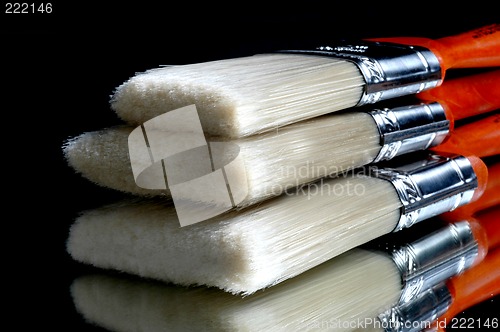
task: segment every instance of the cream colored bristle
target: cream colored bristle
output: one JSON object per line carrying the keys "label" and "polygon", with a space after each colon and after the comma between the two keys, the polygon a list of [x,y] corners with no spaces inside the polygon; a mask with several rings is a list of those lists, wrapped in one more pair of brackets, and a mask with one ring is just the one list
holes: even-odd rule
{"label": "cream colored bristle", "polygon": [[285,54],[266,54],[194,64],[153,69],[136,75],[118,87],[112,97],[110,105],[120,118],[131,124],[137,125],[166,112],[192,104],[196,105],[205,133],[216,136],[233,137],[247,136],[303,120],[355,106],[361,98],[365,82],[361,73],[356,65],[347,61],[318,56]]}
{"label": "cream colored bristle", "polygon": [[115,126],[117,127],[103,129],[98,131],[88,132],[84,133],[65,142],[63,146],[63,152],[68,165],[85,178],[98,185],[120,191],[137,195],[146,196],[158,196],[162,195],[170,197],[170,190],[158,190],[144,189],[138,186],[135,182],[132,171],[128,148],[128,136],[133,129],[128,126]]}
{"label": "cream colored bristle", "polygon": [[376,325],[370,319],[397,301],[401,291],[400,275],[394,263],[388,255],[357,249],[353,249],[311,270],[264,291],[242,298],[219,290],[200,287],[187,288],[163,285],[158,283],[99,275],[81,277],[72,284],[72,297],[78,311],[89,321],[117,332],[128,331],[129,326],[137,326],[139,330],[150,331],[290,331],[326,330],[347,331]]}
{"label": "cream colored bristle", "polygon": [[68,251],[75,260],[106,268],[115,269],[142,276],[172,282],[183,285],[205,285],[214,286],[234,293],[249,294],[297,275],[359,245],[392,231],[400,218],[401,202],[392,184],[385,180],[357,175],[350,177],[331,179],[308,189],[304,188],[239,211],[233,211],[188,227],[180,227],[174,207],[166,207],[164,203],[126,203],[83,213],[71,228],[67,246]]}
{"label": "cream colored bristle", "polygon": [[[240,147],[239,154],[244,165],[244,179],[248,184],[248,196],[236,205],[241,208],[284,193],[296,187],[327,176],[338,174],[350,168],[366,165],[374,160],[381,148],[378,130],[371,116],[361,112],[347,112],[347,113],[324,116],[290,125],[265,134],[257,135],[230,141]],[[64,151],[70,165],[88,179],[103,186],[138,195],[169,195],[164,191],[143,189],[136,185],[132,173],[126,139],[134,127],[119,127],[84,134],[70,141],[65,147]]]}
{"label": "cream colored bristle", "polygon": [[369,114],[358,112],[350,112],[342,114],[330,115],[288,126],[265,135],[253,136],[235,141],[239,146],[245,165],[248,184],[248,196],[237,206],[244,207],[286,192],[294,188],[328,176],[337,175],[349,169],[369,164],[374,160],[381,148],[380,143],[380,136],[374,121]]}

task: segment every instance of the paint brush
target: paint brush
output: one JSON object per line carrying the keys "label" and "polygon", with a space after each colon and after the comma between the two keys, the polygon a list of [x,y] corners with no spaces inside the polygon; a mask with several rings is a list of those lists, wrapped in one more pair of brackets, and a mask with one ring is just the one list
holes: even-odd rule
{"label": "paint brush", "polygon": [[[362,169],[362,173],[355,172],[320,183],[239,211],[231,211],[200,223],[180,228],[178,211],[171,206],[165,206],[165,201],[128,203],[83,214],[72,227],[68,241],[68,251],[75,260],[183,285],[199,284],[213,286],[235,293],[248,294],[276,284],[306,271],[348,250],[388,233],[399,230],[476,200],[483,193],[487,183],[488,169],[478,156],[482,155],[479,149],[474,156],[441,156],[433,154],[424,159],[384,168],[373,166]],[[494,142],[483,141],[485,146]]]}
{"label": "paint brush", "polygon": [[[467,270],[481,262],[495,236],[498,243],[500,228],[489,228],[483,235],[479,227],[486,227],[490,220],[480,218],[460,221],[448,225],[411,243],[400,246],[392,252],[354,248],[298,276],[266,290],[244,297],[236,296],[216,289],[203,287],[178,287],[142,279],[100,275],[79,277],[72,285],[71,291],[76,308],[86,319],[115,331],[124,331],[132,322],[139,323],[143,330],[154,331],[167,330],[268,331],[299,331],[329,327],[344,331],[371,324],[370,317],[376,317],[380,309],[396,303],[404,293],[406,301],[419,294],[415,284],[432,285]],[[475,222],[477,227],[469,228]],[[474,240],[476,235],[480,241]],[[411,257],[406,253],[414,253]]]}
{"label": "paint brush", "polygon": [[196,105],[204,132],[209,135],[235,138],[264,132],[293,123],[344,109],[417,93],[440,85],[448,70],[458,68],[500,67],[500,24],[493,24],[451,36],[443,37],[435,40],[426,38],[386,38],[377,40],[341,41],[319,46],[314,49],[284,50],[277,52],[188,65],[161,67],[137,74],[116,88],[110,101],[111,107],[121,119],[133,125],[137,125],[170,111],[192,104]]}
{"label": "paint brush", "polygon": [[[500,69],[448,80],[441,85],[429,91],[433,95],[415,95],[428,102],[390,108],[377,109],[367,112],[340,112],[289,125],[277,131],[229,141],[238,148],[242,165],[237,182],[244,184],[247,194],[241,201],[235,204],[239,209],[282,194],[284,190],[300,186],[327,176],[334,176],[349,169],[384,160],[390,160],[397,156],[439,145],[454,131],[454,121],[465,119],[500,109],[500,96],[496,91],[500,83]],[[119,126],[98,131],[86,133],[70,140],[65,144],[63,150],[69,165],[89,180],[102,186],[141,196],[170,196],[170,189],[146,189],[137,185],[133,174],[128,146],[129,135],[135,129],[131,126]],[[219,138],[209,138],[207,143],[218,142]],[[188,164],[182,164],[182,170],[190,169]],[[488,134],[484,130],[478,131],[480,135]]]}
{"label": "paint brush", "polygon": [[[500,293],[500,247],[489,252],[481,263],[459,275],[453,277],[421,294],[415,299],[384,313],[379,316],[385,331],[415,332],[427,329],[438,329],[445,325],[452,323],[452,318],[465,309]],[[500,214],[497,209],[495,217],[497,221]]]}
{"label": "paint brush", "polygon": [[479,199],[462,206],[452,211],[440,214],[438,219],[434,218],[423,222],[418,223],[409,228],[404,229],[398,232],[392,232],[360,246],[364,248],[383,250],[387,243],[391,243],[395,246],[401,246],[408,242],[413,242],[431,232],[446,226],[449,223],[456,222],[462,220],[466,220],[476,215],[479,211],[486,210],[500,204],[500,195],[497,194],[500,192],[500,162],[486,159],[486,163],[488,168],[488,181],[485,189]]}

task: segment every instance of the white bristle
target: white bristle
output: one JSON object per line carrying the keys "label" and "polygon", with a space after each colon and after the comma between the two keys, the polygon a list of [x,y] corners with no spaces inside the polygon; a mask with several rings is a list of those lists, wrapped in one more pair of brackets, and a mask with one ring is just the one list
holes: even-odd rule
{"label": "white bristle", "polygon": [[166,112],[192,104],[196,105],[205,133],[216,136],[233,137],[242,137],[270,130],[274,128],[355,106],[361,98],[365,82],[361,73],[356,65],[348,61],[317,56],[284,54],[266,54],[194,64],[153,69],[136,75],[118,87],[111,98],[111,107],[122,120],[137,125]]}
{"label": "white bristle", "polygon": [[164,202],[157,204],[143,202],[135,204],[127,203],[87,212],[81,215],[71,228],[67,246],[68,251],[75,260],[106,268],[115,269],[142,276],[176,283],[182,285],[202,285],[215,286],[232,293],[249,294],[297,275],[359,245],[392,231],[400,218],[401,202],[392,184],[385,180],[357,175],[352,177],[331,179],[309,190],[302,189],[253,206],[244,210],[230,212],[191,226],[181,227],[174,208],[165,206]]}
{"label": "white bristle", "polygon": [[245,297],[235,296],[219,290],[200,287],[186,288],[139,280],[96,275],[78,278],[72,285],[72,297],[78,311],[89,321],[117,332],[128,331],[129,326],[138,326],[141,331],[184,331],[188,330],[219,331],[306,331],[324,330],[350,331],[376,325],[370,319],[397,301],[401,291],[400,275],[391,258],[387,255],[359,249],[353,249],[311,270],[264,291]]}
{"label": "white bristle", "polygon": [[[244,207],[283,193],[287,190],[327,176],[338,174],[348,169],[368,164],[376,157],[381,148],[378,130],[371,116],[361,112],[347,112],[347,113],[324,116],[290,125],[274,131],[231,141],[239,146],[241,158],[244,164],[244,179],[248,184],[248,196],[236,205],[239,207]],[[103,186],[139,195],[166,195],[165,191],[143,189],[136,185],[132,173],[126,139],[134,127],[119,127],[84,134],[72,140],[65,147],[64,151],[70,165],[88,179]],[[187,163],[182,169],[190,167]]]}
{"label": "white bristle", "polygon": [[327,176],[336,175],[349,169],[365,165],[373,161],[381,149],[379,132],[371,116],[357,111],[343,114],[331,115],[288,126],[265,135],[253,136],[235,141],[240,147],[240,151],[245,165],[248,184],[248,195],[238,206],[244,207],[285,192],[290,188],[296,187]]}
{"label": "white bristle", "polygon": [[128,149],[128,136],[133,128],[126,126],[117,126],[115,127],[92,132],[87,132],[71,139],[65,142],[63,146],[63,152],[68,165],[85,178],[98,185],[116,190],[143,196],[152,196],[165,195],[170,197],[170,190],[158,190],[144,189],[138,186],[134,181]]}

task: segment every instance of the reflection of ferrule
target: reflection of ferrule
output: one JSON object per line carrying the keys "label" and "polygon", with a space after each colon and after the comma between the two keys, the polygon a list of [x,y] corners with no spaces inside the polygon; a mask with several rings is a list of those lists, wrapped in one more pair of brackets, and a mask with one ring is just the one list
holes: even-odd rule
{"label": "reflection of ferrule", "polygon": [[415,223],[455,209],[470,202],[478,183],[476,175],[470,161],[463,156],[447,157],[436,155],[429,155],[427,159],[397,167],[388,167],[380,168],[373,166],[368,166],[368,175],[375,177],[385,179],[391,182],[395,188],[403,205],[400,220],[394,231],[409,227]]}
{"label": "reflection of ferrule", "polygon": [[451,224],[419,240],[404,246],[397,250],[392,255],[394,261],[400,270],[403,283],[403,288],[401,296],[400,303],[407,302],[415,298],[418,293],[462,272],[473,264],[478,254],[479,250],[477,242],[474,237],[472,231],[468,222],[464,221]]}
{"label": "reflection of ferrule", "polygon": [[334,57],[355,63],[361,71],[366,83],[363,95],[357,105],[371,104],[383,100],[413,94],[435,87],[441,83],[441,66],[437,57],[429,50],[422,47],[370,41],[357,41],[352,43],[346,42],[319,47],[314,50],[292,50],[280,51],[287,53],[308,54]]}
{"label": "reflection of ferrule", "polygon": [[423,292],[414,300],[392,308],[378,315],[379,320],[386,331],[395,332],[417,332],[430,327],[430,324],[446,312],[452,303],[452,297],[447,286],[443,283],[440,284]]}
{"label": "reflection of ferrule", "polygon": [[449,132],[450,122],[446,119],[446,115],[444,109],[438,102],[434,103],[406,106],[389,109],[377,109],[369,112],[376,123],[380,134],[380,143],[382,147],[379,153],[373,162],[377,162],[394,158],[395,156],[425,149],[442,143]]}

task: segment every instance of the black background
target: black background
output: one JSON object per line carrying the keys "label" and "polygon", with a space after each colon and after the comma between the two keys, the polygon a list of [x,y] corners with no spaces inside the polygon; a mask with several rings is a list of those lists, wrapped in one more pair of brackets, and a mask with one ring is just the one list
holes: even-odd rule
{"label": "black background", "polygon": [[[413,4],[406,2],[391,6],[374,2],[305,2],[276,4],[269,2],[264,4],[231,2],[224,5],[206,2],[202,5],[191,2],[183,4],[137,2],[104,6],[98,2],[52,1],[52,14],[5,14],[5,6],[0,17],[2,80],[3,170],[4,204],[3,252],[7,291],[14,296],[4,300],[13,313],[6,316],[21,327],[50,328],[63,328],[69,331],[83,331],[102,330],[85,323],[74,310],[68,289],[74,277],[93,270],[72,261],[64,249],[69,227],[79,212],[118,199],[120,194],[91,184],[68,168],[60,151],[65,139],[90,131],[121,123],[109,107],[109,97],[116,87],[135,73],[161,65],[199,62],[247,55],[308,44],[336,38],[360,38],[402,36],[442,37],[500,21],[498,10],[485,2],[477,2],[462,8],[440,8],[431,2]],[[498,310],[498,300],[487,302],[468,311],[464,317],[493,317],[486,310]]]}

